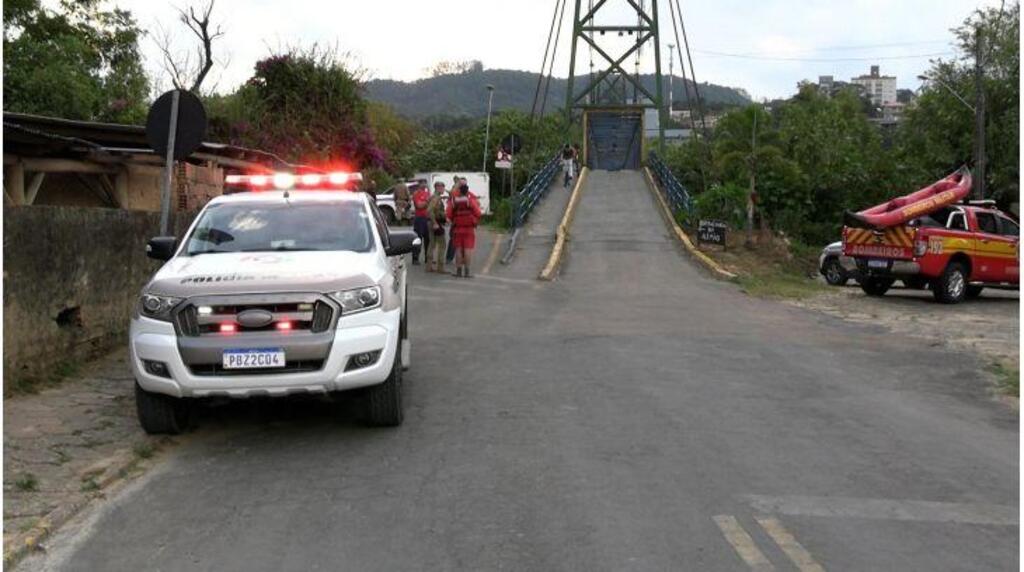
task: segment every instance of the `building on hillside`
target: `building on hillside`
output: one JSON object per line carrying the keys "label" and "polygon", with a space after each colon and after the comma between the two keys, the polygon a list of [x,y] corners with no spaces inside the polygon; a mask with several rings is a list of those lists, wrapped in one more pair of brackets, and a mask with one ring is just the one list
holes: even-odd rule
{"label": "building on hillside", "polygon": [[872,65],[870,68],[870,73],[851,78],[851,83],[862,86],[865,94],[870,100],[873,105],[880,106],[897,102],[897,78],[894,76],[884,76],[880,75],[880,69],[878,65]]}
{"label": "building on hillside", "polygon": [[[142,126],[101,123],[5,112],[3,117],[4,206],[51,205],[118,208],[130,210],[159,211],[164,158],[156,155],[149,146]],[[173,177],[172,208],[183,211],[196,210],[212,198],[222,194],[225,171],[280,169],[290,169],[290,165],[271,153],[213,142],[206,142],[186,160],[176,162]]]}

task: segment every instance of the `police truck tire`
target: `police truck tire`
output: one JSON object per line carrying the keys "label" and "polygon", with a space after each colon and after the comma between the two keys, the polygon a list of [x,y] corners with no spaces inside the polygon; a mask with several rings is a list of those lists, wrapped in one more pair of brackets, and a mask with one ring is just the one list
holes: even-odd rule
{"label": "police truck tire", "polygon": [[187,429],[191,416],[191,404],[182,399],[146,391],[135,383],[135,394],[137,414],[140,424],[147,434],[179,434]]}
{"label": "police truck tire", "polygon": [[839,262],[838,258],[832,257],[825,262],[822,272],[827,283],[834,286],[844,286],[848,281],[849,277]]}
{"label": "police truck tire", "polygon": [[984,287],[980,285],[968,285],[966,291],[966,297],[971,299],[979,297]]}
{"label": "police truck tire", "polygon": [[367,420],[370,425],[381,427],[395,427],[401,425],[403,420],[402,383],[401,340],[397,346],[391,371],[387,379],[382,383],[368,389],[366,398],[367,402],[366,408]]}
{"label": "police truck tire", "polygon": [[951,304],[959,303],[965,299],[969,287],[967,283],[967,274],[963,264],[959,262],[950,262],[940,276],[933,283],[933,294],[936,300],[942,303]]}
{"label": "police truck tire", "polygon": [[871,277],[865,277],[860,282],[862,290],[869,296],[874,296],[879,297],[884,295],[892,285],[895,280],[891,278]]}

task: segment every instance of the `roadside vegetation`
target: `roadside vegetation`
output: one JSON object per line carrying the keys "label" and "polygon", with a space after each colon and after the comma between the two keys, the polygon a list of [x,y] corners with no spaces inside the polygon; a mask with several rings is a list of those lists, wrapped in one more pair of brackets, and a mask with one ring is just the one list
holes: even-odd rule
{"label": "roadside vegetation", "polygon": [[1020,396],[1019,390],[1020,376],[1019,366],[1015,367],[1009,363],[999,362],[994,362],[988,369],[989,373],[993,375],[995,379],[997,390],[1002,394],[1017,398]]}
{"label": "roadside vegetation", "polygon": [[745,227],[753,179],[754,227],[773,231],[756,235],[753,246],[770,256],[775,243],[758,244],[757,237],[783,238],[794,246],[793,255],[805,245],[815,249],[839,239],[843,211],[862,209],[934,182],[964,164],[972,164],[973,114],[944,84],[971,102],[975,92],[973,76],[974,30],[980,28],[988,46],[984,70],[987,136],[987,195],[1005,209],[1019,200],[1019,3],[1006,3],[1002,10],[998,7],[976,11],[952,32],[959,56],[949,60],[934,60],[926,75],[930,78],[896,127],[881,127],[869,121],[870,102],[852,89],[824,95],[815,84],[804,84],[793,98],[768,104],[754,104],[728,113],[719,120],[710,137],[667,148],[664,160],[695,197],[695,215],[681,223],[692,228],[700,218],[727,221],[734,234],[741,234]]}

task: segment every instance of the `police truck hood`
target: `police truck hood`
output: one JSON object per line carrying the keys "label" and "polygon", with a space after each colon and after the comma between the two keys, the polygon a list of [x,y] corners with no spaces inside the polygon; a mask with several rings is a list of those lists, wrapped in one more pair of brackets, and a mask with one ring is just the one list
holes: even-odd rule
{"label": "police truck hood", "polygon": [[291,252],[258,252],[212,253],[190,256],[178,256],[167,262],[153,278],[145,290],[150,293],[178,297],[240,293],[311,292],[328,292],[368,286],[378,283],[385,269],[381,267],[373,253],[362,253],[347,251],[295,251]]}

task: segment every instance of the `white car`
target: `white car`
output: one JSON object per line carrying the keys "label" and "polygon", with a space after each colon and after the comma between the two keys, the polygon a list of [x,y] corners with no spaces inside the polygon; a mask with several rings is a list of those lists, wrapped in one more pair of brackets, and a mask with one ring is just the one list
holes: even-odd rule
{"label": "white car", "polygon": [[[281,396],[301,393],[326,394],[366,387],[366,417],[374,425],[397,426],[402,422],[402,371],[409,366],[405,254],[418,247],[419,239],[409,230],[391,230],[367,194],[353,191],[316,189],[311,177],[299,188],[293,175],[277,175],[271,188],[216,197],[202,210],[180,243],[175,237],[156,237],[146,246],[149,257],[167,261],[144,288],[130,325],[130,360],[136,383],[137,412],[142,427],[149,433],[177,433],[185,429],[195,397]],[[227,183],[258,188],[270,186],[264,176],[231,175]]]}

